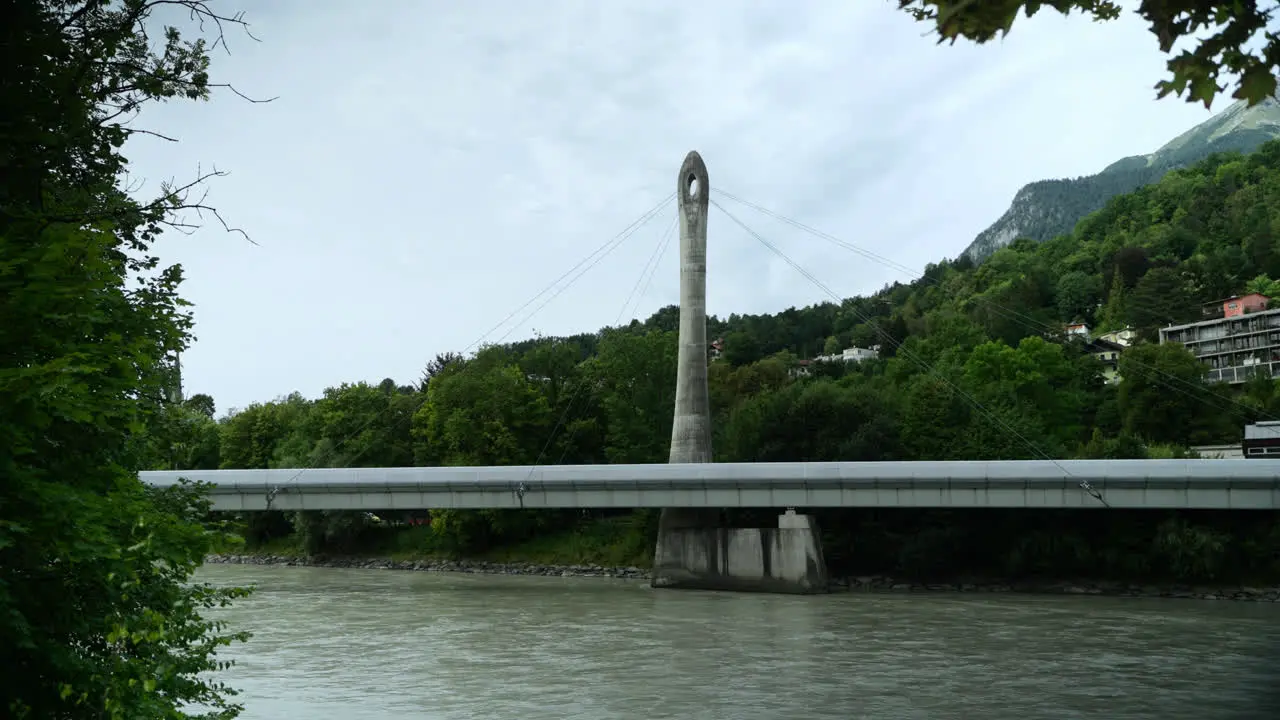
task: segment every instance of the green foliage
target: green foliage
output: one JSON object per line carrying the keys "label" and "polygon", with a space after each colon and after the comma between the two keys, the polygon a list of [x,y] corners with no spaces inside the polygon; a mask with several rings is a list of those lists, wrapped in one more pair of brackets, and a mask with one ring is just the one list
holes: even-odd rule
{"label": "green foliage", "polygon": [[748,397],[727,413],[716,444],[723,455],[744,462],[871,460],[894,459],[896,439],[892,405],[867,383],[845,384],[825,379],[803,383],[789,384],[776,390]]}
{"label": "green foliage", "polygon": [[[177,355],[190,340],[191,317],[177,292],[182,268],[162,266],[150,249],[164,227],[181,222],[173,213],[200,206],[187,200],[186,189],[165,186],[157,199],[143,204],[129,197],[118,183],[127,162],[118,150],[134,130],[124,124],[148,101],[176,98],[204,99],[210,88],[205,40],[188,41],[172,28],[148,35],[143,28],[155,4],[132,0],[110,3],[45,1],[14,4],[7,9],[0,36],[7,53],[0,98],[7,116],[0,134],[0,331],[0,591],[0,715],[19,718],[231,718],[239,713],[230,691],[207,674],[226,666],[213,655],[219,647],[246,638],[202,617],[202,612],[243,596],[245,591],[189,583],[191,574],[224,536],[204,524],[209,509],[200,489],[184,486],[149,492],[136,478],[140,467],[184,468],[216,465],[221,444],[208,396],[184,407],[168,403]],[[182,3],[206,20],[214,20],[202,3]]]}
{"label": "green foliage", "polygon": [[1215,421],[1222,422],[1223,417],[1205,413],[1204,408],[1203,379],[1208,369],[1189,352],[1179,345],[1139,345],[1120,355],[1119,371],[1124,380],[1119,387],[1122,426],[1125,432],[1159,443],[1174,443],[1184,445],[1207,443],[1230,432],[1226,427],[1215,427]]}
{"label": "green foliage", "polygon": [[1280,281],[1272,280],[1265,272],[1255,277],[1246,284],[1245,288],[1245,292],[1262,294],[1270,298],[1280,298]]}
{"label": "green foliage", "polygon": [[[1157,82],[1158,98],[1173,94],[1209,106],[1217,93],[1225,88],[1217,83],[1223,74],[1237,78],[1233,97],[1255,104],[1276,93],[1275,73],[1280,67],[1280,37],[1266,32],[1268,20],[1276,8],[1272,2],[1199,2],[1191,0],[1141,0],[1136,12],[1148,22],[1162,52],[1169,53],[1178,41],[1187,38],[1195,42],[1195,50],[1184,50],[1166,62],[1171,78]],[[1120,4],[1109,0],[1003,0],[999,2],[973,2],[969,0],[899,0],[899,5],[920,21],[934,25],[941,42],[964,37],[980,44],[1008,33],[1021,10],[1030,18],[1042,7],[1052,7],[1065,15],[1074,10],[1093,17],[1095,21],[1110,21],[1120,16]]]}
{"label": "green foliage", "polygon": [[506,362],[505,351],[495,348],[482,352],[472,360],[454,365],[432,379],[427,389],[425,401],[414,417],[414,435],[419,441],[417,456],[431,464],[472,466],[531,464],[537,459],[536,441],[547,437],[553,422],[549,400],[539,389],[540,380],[525,373],[519,366]]}
{"label": "green foliage", "polygon": [[601,341],[599,351],[586,372],[598,394],[598,402],[604,421],[604,454],[609,463],[653,463],[666,461],[669,451],[674,408],[678,346],[676,332],[649,331],[644,333],[606,333]]}

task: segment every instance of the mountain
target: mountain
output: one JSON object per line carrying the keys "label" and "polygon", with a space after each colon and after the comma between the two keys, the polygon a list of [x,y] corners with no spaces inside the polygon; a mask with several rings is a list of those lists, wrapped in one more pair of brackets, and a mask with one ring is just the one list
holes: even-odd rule
{"label": "mountain", "polygon": [[1251,152],[1266,141],[1280,137],[1280,100],[1269,98],[1250,109],[1244,101],[1235,102],[1223,111],[1174,139],[1152,154],[1127,157],[1113,163],[1095,175],[1070,179],[1043,180],[1026,185],[1016,194],[1010,207],[996,222],[979,234],[963,253],[975,261],[981,261],[999,249],[1022,237],[1043,241],[1070,232],[1080,219],[1102,208],[1109,199],[1155,182],[1170,170],[1186,167],[1214,153],[1228,151]]}

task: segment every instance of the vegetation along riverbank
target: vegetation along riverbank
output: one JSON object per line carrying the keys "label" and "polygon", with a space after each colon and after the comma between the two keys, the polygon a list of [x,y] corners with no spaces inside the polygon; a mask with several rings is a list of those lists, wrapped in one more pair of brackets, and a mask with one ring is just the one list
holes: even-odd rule
{"label": "vegetation along riverbank", "polygon": [[[1255,560],[1258,546],[1265,547],[1275,529],[1270,517],[1233,513],[1159,513],[1124,511],[820,511],[827,525],[823,538],[835,590],[890,592],[1028,592],[1280,602],[1280,582]],[[506,537],[458,535],[467,529],[449,512],[438,512],[432,525],[400,523],[375,515],[344,524],[307,524],[302,515],[254,514],[234,527],[243,541],[225,544],[205,562],[548,576],[584,576],[647,580],[653,546],[656,511],[613,513],[490,511],[490,522],[508,529]],[[726,523],[747,525],[767,521],[767,516],[741,513],[725,517]]]}

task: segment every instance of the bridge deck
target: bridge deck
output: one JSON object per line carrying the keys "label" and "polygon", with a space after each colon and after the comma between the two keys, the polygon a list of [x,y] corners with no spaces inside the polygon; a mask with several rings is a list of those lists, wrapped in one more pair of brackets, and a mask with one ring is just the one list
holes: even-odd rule
{"label": "bridge deck", "polygon": [[155,486],[169,486],[182,478],[213,483],[214,510],[235,511],[268,509],[293,510],[381,510],[443,508],[821,507],[1104,508],[1104,504],[1080,487],[1085,480],[1114,508],[1280,509],[1280,460],[1136,460],[745,463],[478,467],[444,467],[182,471],[143,472],[142,481]]}

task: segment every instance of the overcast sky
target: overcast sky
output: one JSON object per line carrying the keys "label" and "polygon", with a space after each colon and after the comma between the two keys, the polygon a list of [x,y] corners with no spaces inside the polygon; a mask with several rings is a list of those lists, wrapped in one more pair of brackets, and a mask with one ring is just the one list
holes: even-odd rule
{"label": "overcast sky", "polygon": [[[231,174],[213,182],[209,201],[260,245],[212,227],[162,240],[160,254],[186,268],[185,296],[195,303],[197,343],[182,359],[186,391],[212,393],[221,412],[296,391],[312,397],[342,381],[414,381],[435,353],[462,350],[673,191],[680,162],[694,148],[706,159],[712,185],[916,269],[959,251],[1005,210],[1019,186],[1038,179],[1094,173],[1121,156],[1149,152],[1210,114],[1174,98],[1156,102],[1152,86],[1165,72],[1155,39],[1132,14],[1106,26],[1049,11],[1017,23],[1005,42],[940,46],[892,2],[660,2],[656,0],[497,2],[277,0],[253,4],[248,18],[260,44],[232,32],[229,55],[216,53],[212,73],[250,95],[279,99],[254,105],[225,93],[208,103],[178,103],[149,110],[142,125],[178,137],[178,145],[144,137],[128,146],[134,174],[150,186],[215,165]],[[531,319],[518,325],[541,299],[487,340],[591,331],[678,301],[678,263],[673,243],[643,295],[624,313],[627,295],[676,215],[672,204]],[[714,314],[774,312],[827,297],[713,207],[710,219],[708,304]],[[843,296],[864,293],[906,276],[725,200],[726,207]],[[212,4],[235,11],[235,0]]]}

